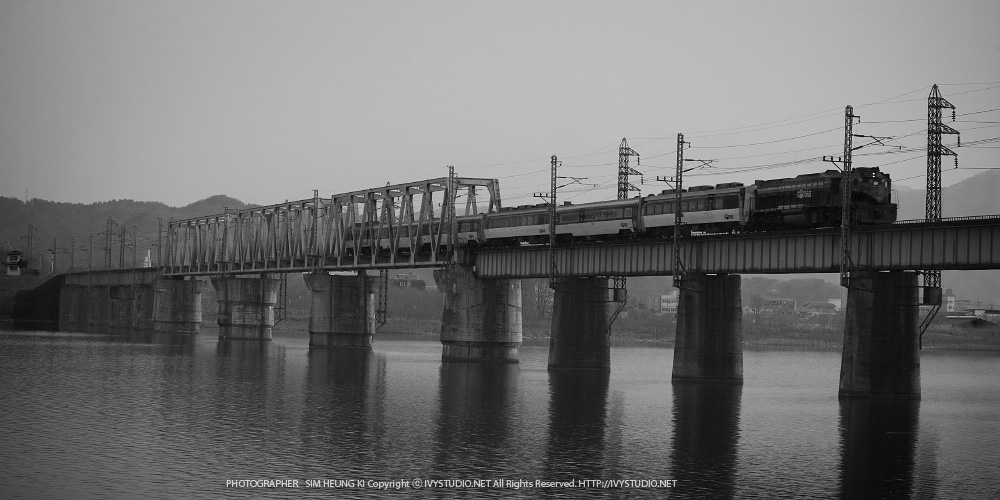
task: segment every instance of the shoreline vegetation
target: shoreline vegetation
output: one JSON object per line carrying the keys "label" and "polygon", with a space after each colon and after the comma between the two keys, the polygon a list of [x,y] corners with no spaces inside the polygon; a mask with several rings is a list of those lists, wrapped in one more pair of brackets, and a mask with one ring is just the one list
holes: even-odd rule
{"label": "shoreline vegetation", "polygon": [[[789,320],[786,324],[777,324],[782,318],[762,320],[746,313],[743,322],[743,345],[747,346],[840,349],[843,345],[843,317],[833,317],[825,323]],[[647,314],[631,314],[616,321],[612,327],[611,340],[612,346],[636,346],[669,347],[674,345],[675,325],[674,316],[667,314],[659,315],[651,313]],[[1000,328],[965,329],[934,324],[922,337],[923,349],[1000,351]],[[390,315],[387,324],[376,333],[376,340],[380,334],[397,338],[413,337],[418,338],[437,339],[440,334],[440,318],[394,317]],[[291,314],[275,326],[275,331],[287,336],[308,336],[308,314]],[[522,326],[522,337],[524,342],[548,341],[550,337],[550,324],[540,321],[523,321]]]}

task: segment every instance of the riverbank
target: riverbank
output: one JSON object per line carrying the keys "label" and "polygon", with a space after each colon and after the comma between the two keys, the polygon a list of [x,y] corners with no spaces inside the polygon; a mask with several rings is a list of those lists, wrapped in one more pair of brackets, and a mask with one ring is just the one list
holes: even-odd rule
{"label": "riverbank", "polygon": [[[843,327],[839,325],[818,326],[806,324],[800,324],[765,330],[744,326],[743,344],[749,346],[793,347],[840,349],[843,345]],[[925,334],[922,340],[923,349],[948,350],[973,350],[1000,351],[1000,332],[997,328],[987,329],[967,329],[942,326],[934,327]],[[611,339],[613,345],[631,345],[670,346],[674,344],[675,324],[661,315],[658,322],[645,322],[636,328],[635,322],[627,319],[616,321],[612,328]],[[390,318],[386,325],[375,334],[436,338],[440,336],[440,320],[425,318]],[[308,317],[299,315],[284,319],[274,327],[285,336],[308,337]],[[525,341],[547,341],[550,337],[550,324],[541,322],[523,322],[522,335]]]}

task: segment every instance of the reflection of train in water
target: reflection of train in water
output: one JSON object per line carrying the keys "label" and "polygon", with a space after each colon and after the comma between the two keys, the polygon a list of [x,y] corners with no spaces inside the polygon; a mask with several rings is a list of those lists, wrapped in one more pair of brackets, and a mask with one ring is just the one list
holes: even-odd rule
{"label": "reflection of train in water", "polygon": [[[758,181],[748,187],[739,182],[695,187],[682,191],[682,227],[685,232],[723,233],[839,226],[842,212],[841,186],[844,176],[841,171],[829,170],[823,173],[805,174],[792,178]],[[676,192],[668,190],[661,193],[636,198],[573,205],[569,203],[556,207],[556,235],[559,242],[668,237],[674,234]],[[505,208],[496,213],[457,217],[459,243],[495,246],[547,243],[549,227],[549,208],[547,204]],[[889,176],[875,168],[853,168],[850,202],[858,224],[881,224],[895,222],[897,206],[891,202],[891,182]],[[410,248],[409,227],[403,227],[399,235],[401,248]],[[426,226],[420,230],[422,247],[430,242]],[[365,249],[372,248],[367,231],[362,231]],[[389,248],[388,239],[382,238],[379,245],[383,251]]]}

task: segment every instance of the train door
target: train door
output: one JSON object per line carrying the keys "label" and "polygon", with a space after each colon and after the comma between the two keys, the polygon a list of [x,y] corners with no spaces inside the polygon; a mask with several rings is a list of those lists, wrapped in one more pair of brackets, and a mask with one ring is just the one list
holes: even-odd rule
{"label": "train door", "polygon": [[751,185],[741,190],[742,209],[740,211],[741,220],[740,221],[741,225],[746,226],[755,209],[756,195],[755,197],[756,185]]}

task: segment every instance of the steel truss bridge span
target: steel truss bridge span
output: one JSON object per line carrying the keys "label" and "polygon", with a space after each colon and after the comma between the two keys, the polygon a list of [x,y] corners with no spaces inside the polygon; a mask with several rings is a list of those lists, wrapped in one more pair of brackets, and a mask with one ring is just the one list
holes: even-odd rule
{"label": "steel truss bridge span", "polygon": [[[938,222],[915,221],[875,226],[863,226],[851,233],[850,254],[854,270],[972,270],[1000,268],[1000,215]],[[816,230],[697,236],[684,239],[680,250],[684,271],[711,274],[836,273],[840,271],[840,228],[828,228]],[[637,239],[617,242],[566,245],[555,248],[555,275],[560,277],[672,275],[673,243],[669,240],[649,240]],[[547,245],[528,247],[478,249],[474,255],[477,276],[483,278],[527,278],[550,276],[550,263]]]}
{"label": "steel truss bridge span", "polygon": [[[460,241],[452,222],[457,215],[498,212],[500,208],[499,182],[495,179],[466,178],[449,175],[449,177],[363,190],[320,198],[318,194],[311,199],[237,210],[228,210],[222,214],[168,222],[165,243],[164,276],[179,276],[301,272],[317,270],[349,271],[363,269],[432,267],[441,266],[451,260]],[[388,252],[379,250],[379,242],[389,240]],[[460,203],[464,204],[464,211],[457,210]]]}

